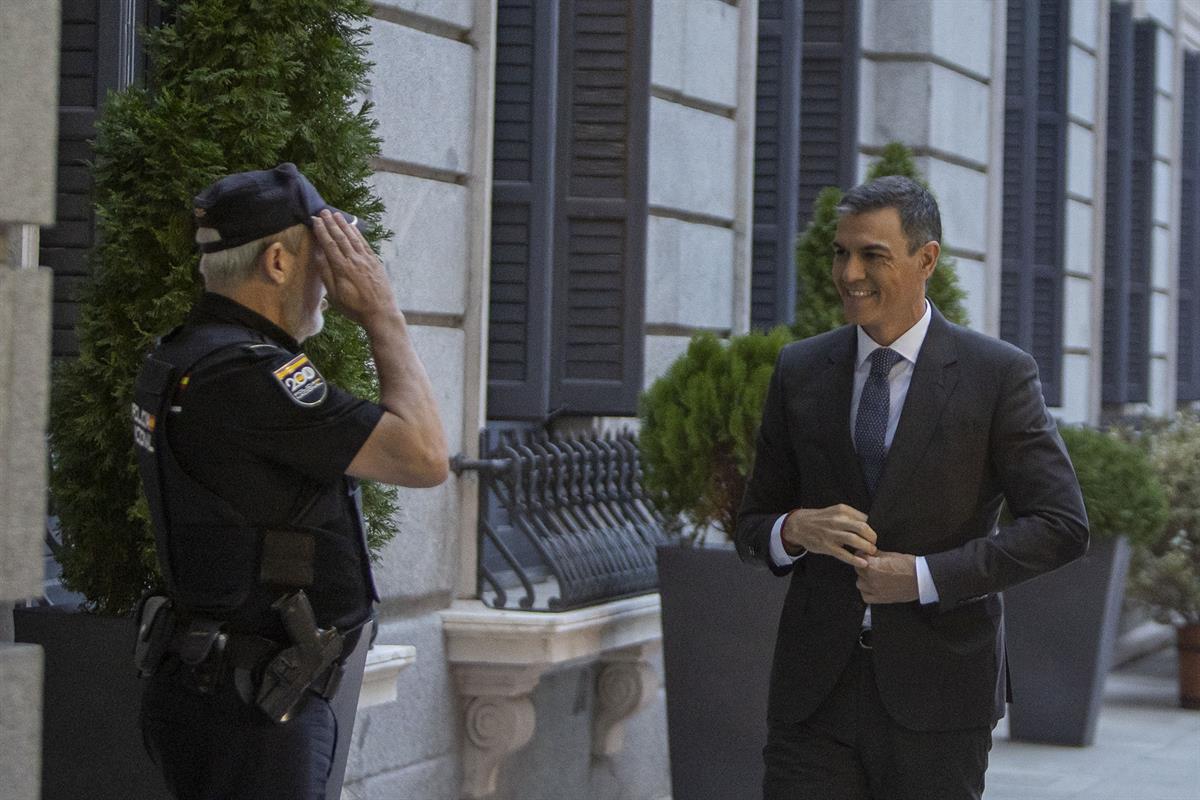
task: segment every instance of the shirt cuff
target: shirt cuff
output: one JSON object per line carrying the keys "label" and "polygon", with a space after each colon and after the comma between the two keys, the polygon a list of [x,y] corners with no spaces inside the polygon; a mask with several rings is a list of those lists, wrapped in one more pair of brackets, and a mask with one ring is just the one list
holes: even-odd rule
{"label": "shirt cuff", "polygon": [[924,556],[916,556],[915,562],[918,586],[919,600],[920,604],[925,605],[939,602],[939,594]]}
{"label": "shirt cuff", "polygon": [[807,550],[794,557],[786,552],[782,539],[782,527],[788,515],[784,514],[779,517],[771,530],[769,547],[770,557],[775,565],[781,567],[788,567],[807,554]]}

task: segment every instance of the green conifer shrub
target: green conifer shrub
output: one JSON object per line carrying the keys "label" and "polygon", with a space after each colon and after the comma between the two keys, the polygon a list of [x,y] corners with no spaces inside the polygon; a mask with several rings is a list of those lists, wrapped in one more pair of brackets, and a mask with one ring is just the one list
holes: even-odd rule
{"label": "green conifer shrub", "polygon": [[1101,538],[1113,538],[1124,535],[1136,547],[1159,537],[1168,516],[1167,495],[1145,449],[1113,432],[1082,427],[1062,426],[1059,430],[1077,475],[1084,500],[1091,534]]}
{"label": "green conifer shrub", "polygon": [[[836,234],[837,208],[843,193],[836,187],[826,187],[816,198],[812,219],[798,243],[796,256],[798,289],[795,321],[792,328],[797,338],[804,338],[833,329],[843,324],[842,303],[831,278],[833,240]],[[963,304],[965,295],[958,283],[953,260],[943,252],[939,257],[938,264],[926,287],[927,296],[943,315],[952,322],[966,325],[967,317]],[[927,188],[927,184],[917,171],[910,150],[902,144],[893,142],[885,146],[878,161],[870,167],[867,181],[890,175],[900,175],[912,178]]]}
{"label": "green conifer shrub", "polygon": [[639,440],[644,470],[644,485],[662,511],[672,518],[681,516],[695,533],[702,533],[709,525],[731,536],[753,457],[755,440],[770,377],[780,350],[792,339],[786,327],[781,326],[768,333],[753,332],[724,341],[707,332],[693,336],[686,352],[642,395],[640,407],[641,426]]}
{"label": "green conifer shrub", "polygon": [[[64,533],[64,584],[84,594],[92,608],[106,613],[123,613],[159,581],[148,512],[138,478],[129,417],[133,381],[154,338],[178,324],[201,292],[191,199],[203,188],[226,174],[295,162],[330,203],[358,216],[369,226],[368,239],[375,245],[388,234],[380,225],[383,204],[369,189],[370,159],[380,147],[369,105],[358,101],[371,65],[365,60],[368,2],[362,0],[187,0],[175,5],[172,23],[145,35],[151,69],[150,88],[133,88],[111,95],[97,127],[93,194],[100,242],[90,255],[92,276],[82,295],[79,358],[61,365],[54,379],[51,415],[51,491]],[[323,334],[305,343],[305,350],[330,381],[359,396],[378,397],[369,346],[360,328],[331,312]],[[373,552],[391,538],[395,491],[379,485],[364,486],[364,503]]]}

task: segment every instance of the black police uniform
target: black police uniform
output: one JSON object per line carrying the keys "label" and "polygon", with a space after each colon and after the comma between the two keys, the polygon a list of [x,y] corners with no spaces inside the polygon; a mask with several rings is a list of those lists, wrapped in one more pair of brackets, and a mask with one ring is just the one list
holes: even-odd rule
{"label": "black police uniform", "polygon": [[[289,643],[272,603],[299,588],[309,596],[318,627],[358,633],[371,618],[374,593],[356,482],[343,473],[382,416],[382,408],[328,385],[289,335],[270,321],[224,296],[206,293],[183,325],[164,338],[145,364],[135,387],[134,428],[143,480],[156,524],[159,555],[178,623],[170,646],[146,685],[141,720],[148,752],[161,767],[170,789],[182,800],[228,798],[323,798],[338,733],[323,685],[314,684],[283,724],[270,720],[251,701],[264,662]],[[186,651],[207,633],[227,639],[228,647]],[[346,656],[356,638],[349,635]]]}

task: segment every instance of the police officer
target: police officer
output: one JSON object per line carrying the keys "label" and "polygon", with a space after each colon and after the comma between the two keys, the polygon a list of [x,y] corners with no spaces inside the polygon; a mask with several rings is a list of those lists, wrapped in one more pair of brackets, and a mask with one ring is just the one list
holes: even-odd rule
{"label": "police officer", "polygon": [[[196,196],[194,209],[206,292],[182,325],[163,338],[146,361],[135,386],[134,435],[167,594],[144,602],[139,617],[138,663],[148,680],[141,713],[146,747],[179,800],[243,798],[323,800],[339,732],[330,705],[346,657],[372,620],[374,594],[356,478],[420,488],[437,485],[447,476],[447,449],[431,385],[412,345],[384,268],[349,215],[329,206],[293,164],[229,175]],[[320,331],[329,304],[363,327],[372,347],[380,388],[379,404],[355,397],[328,383],[300,343]]]}

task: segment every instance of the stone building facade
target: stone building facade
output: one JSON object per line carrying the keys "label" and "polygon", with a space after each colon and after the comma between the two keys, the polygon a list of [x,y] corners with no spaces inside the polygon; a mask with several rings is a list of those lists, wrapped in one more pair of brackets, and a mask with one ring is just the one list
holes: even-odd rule
{"label": "stone building facade", "polygon": [[[469,0],[379,0],[372,5],[370,91],[383,142],[373,182],[394,235],[382,252],[441,404],[452,453],[479,458],[481,430],[509,426],[598,429],[630,421],[638,392],[662,373],[698,330],[730,335],[791,320],[795,284],[790,251],[820,186],[857,183],[886,142],[908,144],[942,205],[946,251],[954,257],[972,327],[1016,342],[1037,356],[1051,410],[1066,423],[1094,423],[1131,414],[1169,414],[1200,399],[1200,149],[1200,4],[1192,0]],[[382,800],[618,798],[656,800],[670,796],[657,595],[642,595],[561,613],[496,610],[479,599],[480,477],[468,469],[433,491],[402,491],[397,535],[378,564],[381,642],[413,662],[395,678],[395,699],[359,711],[343,797]],[[40,106],[40,127],[10,126],[9,103],[32,102],[25,89],[55,86],[54,3],[15,3],[0,7],[0,32],[27,45],[1,47],[0,216],[7,245],[0,285],[0,499],[42,496],[10,462],[25,450],[10,448],[17,386],[44,385],[45,321],[14,317],[11,286],[47,280],[35,265],[37,225],[50,225],[53,176],[32,171],[54,125]],[[37,652],[0,643],[0,698],[20,698],[25,704],[0,703],[0,776],[32,798],[25,755],[36,740]],[[71,356],[70,290],[78,275],[66,166],[59,169],[59,226],[44,228],[40,262],[55,268],[54,352]],[[14,523],[6,499],[0,543],[0,603],[39,591],[36,531]],[[135,81],[141,68],[129,47],[142,3],[113,4],[126,8],[106,74],[110,86]],[[64,28],[78,23],[76,3],[63,0]],[[77,147],[82,138],[64,128],[61,147]]]}

